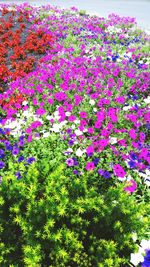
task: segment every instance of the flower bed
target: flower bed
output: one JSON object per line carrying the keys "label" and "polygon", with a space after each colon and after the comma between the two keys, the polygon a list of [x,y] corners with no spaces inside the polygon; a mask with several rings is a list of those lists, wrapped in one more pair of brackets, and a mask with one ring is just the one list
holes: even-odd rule
{"label": "flower bed", "polygon": [[[148,230],[149,194],[148,188],[150,179],[150,140],[149,136],[150,124],[150,73],[148,68],[149,60],[149,36],[135,27],[136,23],[134,19],[113,14],[106,19],[88,15],[74,7],[69,10],[63,10],[49,6],[38,8],[34,8],[26,4],[14,8],[1,4],[1,12],[3,25],[0,29],[1,37],[0,50],[1,68],[0,77],[1,87],[0,102],[1,106],[0,153],[1,196],[2,214],[2,241],[1,246],[2,256],[0,260],[3,265],[28,266],[128,266],[133,266],[130,254],[137,250],[141,240],[149,238]],[[147,256],[136,261],[136,266],[149,266],[148,251]]]}

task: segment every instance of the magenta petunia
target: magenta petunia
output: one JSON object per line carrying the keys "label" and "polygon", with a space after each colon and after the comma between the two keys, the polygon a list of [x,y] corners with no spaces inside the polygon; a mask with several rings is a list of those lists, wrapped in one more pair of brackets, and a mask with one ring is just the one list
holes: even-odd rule
{"label": "magenta petunia", "polygon": [[87,162],[86,166],[86,170],[88,170],[89,171],[94,170],[95,167],[93,162]]}
{"label": "magenta petunia", "polygon": [[115,175],[119,177],[124,178],[126,174],[126,173],[123,168],[120,164],[116,164],[115,166],[114,164],[113,170]]}
{"label": "magenta petunia", "polygon": [[134,192],[137,188],[137,183],[133,180],[128,181],[125,185],[124,190],[129,193],[129,194]]}

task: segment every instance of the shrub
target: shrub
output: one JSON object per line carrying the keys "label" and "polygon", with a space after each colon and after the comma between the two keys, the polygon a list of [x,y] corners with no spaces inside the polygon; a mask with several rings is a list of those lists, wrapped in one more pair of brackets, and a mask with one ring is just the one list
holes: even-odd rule
{"label": "shrub", "polygon": [[[44,266],[58,267],[69,266],[93,266],[97,267],[126,266],[130,258],[130,253],[136,250],[137,246],[132,238],[132,233],[136,232],[140,241],[146,235],[148,224],[147,217],[148,209],[148,205],[136,201],[134,194],[130,196],[123,190],[122,185],[112,186],[110,183],[106,191],[100,186],[96,179],[103,179],[94,176],[91,172],[78,176],[73,175],[68,175],[68,169],[62,162],[60,157],[57,161],[51,161],[55,157],[55,143],[49,137],[49,147],[42,151],[40,145],[38,151],[41,151],[41,159],[39,154],[39,159],[28,167],[27,171],[21,179],[17,179],[12,169],[4,174],[0,189],[1,219],[0,230],[1,234],[0,253],[0,263],[4,266]],[[38,145],[38,141],[32,144],[32,153]],[[54,154],[47,152],[51,145],[53,149]],[[50,166],[42,168],[44,161],[46,166]],[[51,167],[50,162],[53,162]]]}

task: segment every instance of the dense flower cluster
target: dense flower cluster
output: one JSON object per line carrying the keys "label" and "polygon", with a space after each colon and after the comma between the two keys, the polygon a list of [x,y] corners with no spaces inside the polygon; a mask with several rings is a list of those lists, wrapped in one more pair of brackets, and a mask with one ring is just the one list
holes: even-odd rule
{"label": "dense flower cluster", "polygon": [[[113,184],[124,182],[124,189],[129,195],[133,194],[144,197],[141,192],[146,192],[150,181],[150,95],[150,74],[148,68],[149,61],[148,54],[148,45],[149,37],[144,33],[136,28],[134,19],[127,17],[122,18],[117,15],[113,14],[106,19],[83,14],[74,7],[69,10],[62,10],[50,6],[34,9],[25,4],[23,7],[17,7],[19,12],[16,16],[16,10],[9,11],[9,7],[2,6],[1,12],[3,17],[0,21],[4,23],[0,27],[1,38],[0,51],[1,70],[0,74],[1,90],[3,90],[5,84],[11,81],[7,90],[0,95],[1,113],[1,125],[0,134],[4,136],[9,133],[8,137],[0,139],[0,169],[4,171],[11,156],[15,156],[15,160],[29,164],[36,159],[31,155],[23,156],[24,147],[22,143],[26,140],[26,146],[33,141],[49,137],[53,132],[58,134],[65,147],[63,158],[70,176],[80,176],[91,173],[95,176],[102,187],[104,181]],[[38,55],[46,53],[44,57],[40,57],[40,64],[33,70],[34,64]],[[18,28],[13,31],[14,19],[17,19]],[[20,169],[16,173],[17,179],[21,178]],[[13,136],[15,140],[14,145],[8,140]],[[23,33],[26,37],[22,44],[21,37]],[[31,25],[29,29],[25,28],[27,24]],[[146,263],[149,256],[148,252],[145,261]],[[5,19],[8,14],[12,16]]]}
{"label": "dense flower cluster", "polygon": [[49,32],[44,32],[44,30],[36,30],[36,32],[30,29],[31,23],[29,20],[30,14],[29,10],[23,10],[25,11],[19,10],[18,13],[15,9],[10,10],[6,8],[3,8],[0,13],[3,17],[0,17],[0,86],[1,84],[0,90],[3,91],[4,84],[7,80],[10,81],[14,80],[18,77],[22,77],[33,70],[34,66],[35,66],[36,58],[45,53],[46,50],[51,48],[53,43],[53,35]]}

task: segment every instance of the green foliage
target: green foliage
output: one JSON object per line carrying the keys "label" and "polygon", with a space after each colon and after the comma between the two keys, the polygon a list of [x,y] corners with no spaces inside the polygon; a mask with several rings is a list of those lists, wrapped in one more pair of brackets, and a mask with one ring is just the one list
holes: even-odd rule
{"label": "green foliage", "polygon": [[[43,144],[36,142],[32,144],[32,154],[38,145],[41,152],[38,156],[38,161],[29,166],[26,174],[18,181],[14,175],[12,169],[5,174],[0,189],[0,203],[1,207],[0,216],[0,231],[1,235],[0,252],[0,262],[1,266],[29,266],[34,267],[43,266],[57,267],[76,266],[83,267],[124,266],[129,261],[130,253],[137,249],[131,233],[136,232],[140,240],[145,236],[148,226],[148,218],[147,220],[148,206],[144,203],[136,202],[134,195],[129,196],[120,185],[116,187],[109,185],[106,191],[97,183],[95,179],[101,179],[88,174],[77,177],[74,175],[68,175],[68,171],[59,157],[51,166],[51,162],[58,150],[52,155],[49,144],[46,149],[41,150]],[[55,152],[55,142],[49,141]],[[48,142],[44,139],[43,143]]]}
{"label": "green foliage", "polygon": [[86,15],[86,10],[80,10],[79,13],[80,16],[82,16]]}

